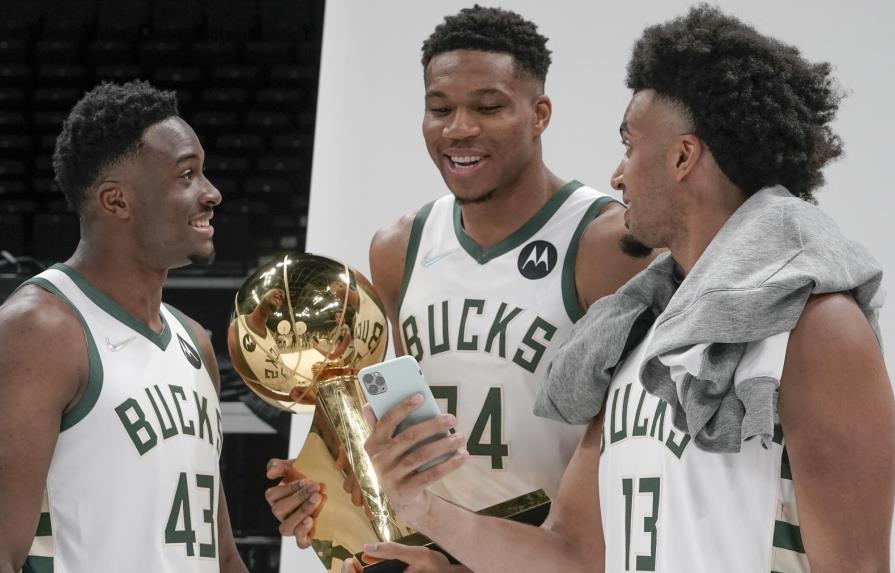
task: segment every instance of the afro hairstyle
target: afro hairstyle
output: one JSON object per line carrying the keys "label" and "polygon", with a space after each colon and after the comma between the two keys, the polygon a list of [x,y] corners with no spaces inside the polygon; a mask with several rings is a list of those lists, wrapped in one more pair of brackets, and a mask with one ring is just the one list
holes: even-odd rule
{"label": "afro hairstyle", "polygon": [[681,17],[647,28],[635,45],[627,70],[627,86],[635,91],[654,89],[659,97],[684,106],[693,122],[695,134],[706,143],[724,174],[745,194],[750,195],[764,187],[779,184],[800,198],[813,202],[813,190],[823,184],[822,167],[842,154],[842,142],[830,127],[843,95],[831,72],[831,64],[808,62],[796,48],[759,33],[753,27],[706,4],[700,4]]}

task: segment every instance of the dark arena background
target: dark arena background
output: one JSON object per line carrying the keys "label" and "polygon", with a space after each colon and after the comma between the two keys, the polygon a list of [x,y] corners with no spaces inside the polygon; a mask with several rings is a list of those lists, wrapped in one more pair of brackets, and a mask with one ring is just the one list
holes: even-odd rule
{"label": "dark arena background", "polygon": [[226,435],[222,455],[222,476],[237,544],[249,569],[259,573],[279,571],[280,537],[263,493],[268,485],[262,471],[269,456],[286,457],[290,416],[273,410],[257,400],[234,374],[227,357],[224,332],[234,292],[252,267],[283,250],[304,250],[324,4],[322,0],[3,0],[0,16],[0,301],[24,279],[71,255],[79,239],[78,223],[54,182],[51,160],[56,136],[67,113],[84,92],[102,80],[124,81],[139,78],[177,92],[181,115],[196,131],[206,151],[208,177],[220,190],[225,200],[215,211],[217,261],[210,268],[188,268],[170,273],[163,299],[193,316],[211,331],[222,373],[222,405]]}

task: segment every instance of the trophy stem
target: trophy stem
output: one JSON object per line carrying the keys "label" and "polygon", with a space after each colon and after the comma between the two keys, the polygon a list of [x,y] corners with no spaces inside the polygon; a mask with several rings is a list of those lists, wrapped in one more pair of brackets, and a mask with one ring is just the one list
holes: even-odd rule
{"label": "trophy stem", "polygon": [[361,413],[361,405],[357,392],[356,376],[342,375],[317,382],[316,403],[335,432],[339,445],[344,451],[362,493],[364,505],[371,520],[371,524],[380,541],[394,541],[406,535],[408,531],[399,525],[382,490],[371,461],[364,448],[364,443],[370,433],[369,426]]}

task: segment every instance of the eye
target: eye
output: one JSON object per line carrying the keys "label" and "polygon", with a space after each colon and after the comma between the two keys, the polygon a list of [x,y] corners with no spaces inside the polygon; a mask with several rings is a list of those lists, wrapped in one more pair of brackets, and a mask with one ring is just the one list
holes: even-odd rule
{"label": "eye", "polygon": [[194,175],[194,173],[192,169],[187,169],[181,174],[181,178],[182,178],[187,182],[191,182]]}
{"label": "eye", "polygon": [[494,114],[500,111],[503,106],[499,105],[484,105],[479,107],[480,113],[487,115]]}
{"label": "eye", "polygon": [[625,156],[629,156],[631,151],[631,146],[630,142],[624,139],[622,139],[622,144],[625,148]]}
{"label": "eye", "polygon": [[446,107],[430,107],[429,112],[433,115],[440,117],[445,116],[449,114],[451,110]]}

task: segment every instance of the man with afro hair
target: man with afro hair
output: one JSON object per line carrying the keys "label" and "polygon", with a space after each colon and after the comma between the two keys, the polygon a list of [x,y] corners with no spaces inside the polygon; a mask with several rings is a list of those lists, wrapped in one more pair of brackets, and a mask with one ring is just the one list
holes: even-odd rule
{"label": "man with afro hair", "polygon": [[[422,131],[428,150],[450,193],[378,231],[371,242],[370,259],[372,279],[390,318],[397,353],[414,356],[449,418],[456,420],[455,448],[468,453],[468,464],[436,485],[439,496],[475,511],[542,488],[555,496],[561,474],[582,434],[582,430],[531,415],[537,389],[552,355],[590,304],[618,288],[648,264],[649,249],[638,258],[624,253],[619,244],[624,234],[623,207],[603,193],[553,174],[542,159],[542,134],[551,122],[552,104],[544,89],[551,56],[544,37],[533,23],[508,10],[476,6],[447,17],[421,45],[425,93]],[[427,570],[448,569],[447,559],[424,548],[391,544],[382,546],[376,557],[398,559]],[[275,515],[291,514],[290,523],[303,513],[290,511],[300,499],[284,486],[271,490]]]}
{"label": "man with afro hair", "polygon": [[246,572],[233,540],[219,469],[222,433],[218,401],[219,373],[208,335],[196,322],[160,301],[168,269],[213,259],[211,213],[222,197],[203,173],[204,151],[193,129],[179,117],[174,92],[161,92],[147,83],[136,81],[123,84],[103,83],[86,93],[70,112],[57,139],[53,161],[57,182],[80,220],[81,236],[74,255],[24,283],[0,308],[0,501],[0,572],[23,571]]}
{"label": "man with afro hair", "polygon": [[[634,48],[627,74],[633,95],[619,127],[626,154],[612,177],[612,186],[624,194],[629,247],[669,248],[619,291],[594,303],[554,358],[536,400],[535,414],[589,427],[565,472],[549,516],[541,528],[474,515],[436,497],[428,486],[466,461],[462,455],[417,475],[405,465],[406,446],[391,433],[414,406],[409,400],[375,422],[367,447],[398,517],[478,572],[607,571],[732,572],[889,571],[889,539],[895,495],[895,402],[879,344],[880,270],[864,248],[843,237],[832,220],[811,203],[812,193],[822,181],[821,168],[841,153],[841,143],[829,127],[841,97],[827,65],[808,62],[797,49],[770,38],[714,7],[699,5],[681,17],[646,29]],[[448,438],[425,447],[432,458],[457,447]],[[442,428],[433,420],[420,433]]]}

